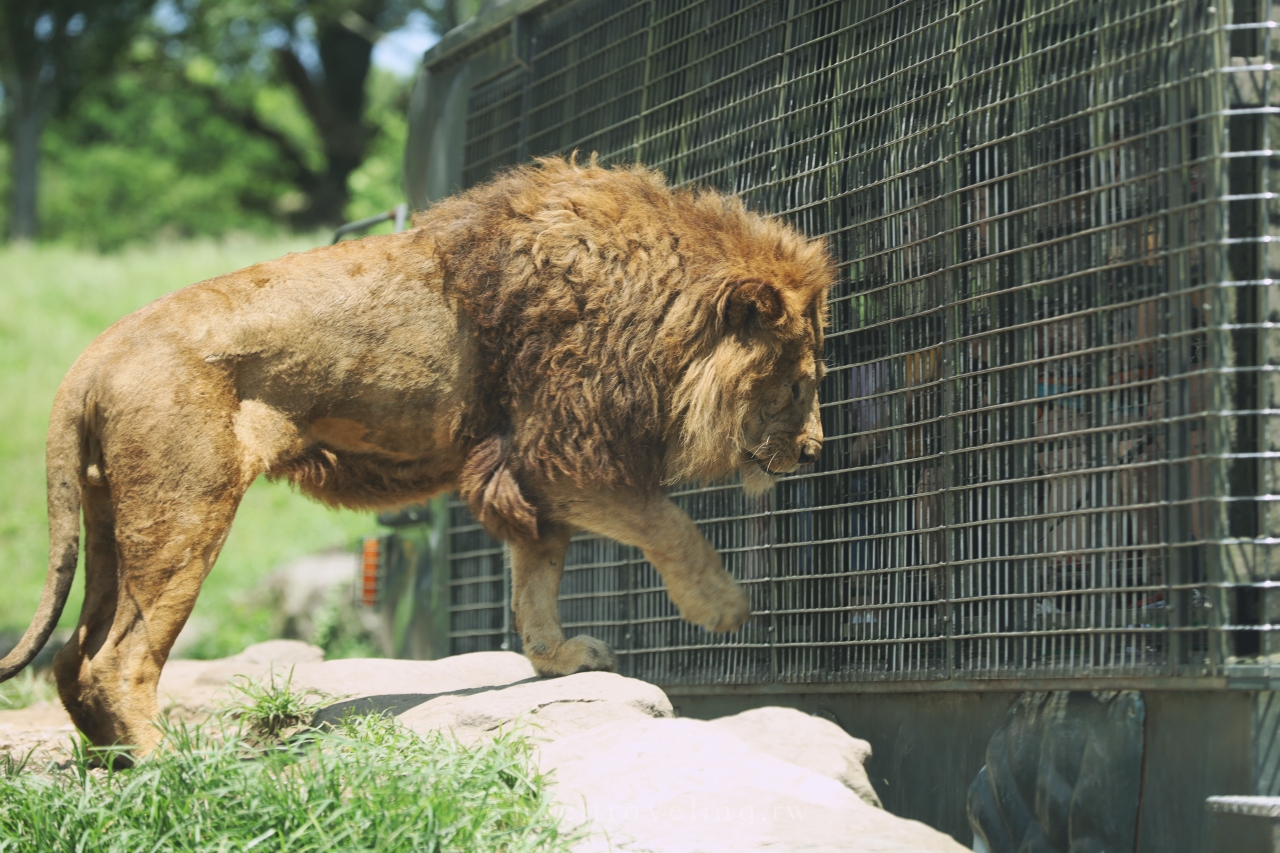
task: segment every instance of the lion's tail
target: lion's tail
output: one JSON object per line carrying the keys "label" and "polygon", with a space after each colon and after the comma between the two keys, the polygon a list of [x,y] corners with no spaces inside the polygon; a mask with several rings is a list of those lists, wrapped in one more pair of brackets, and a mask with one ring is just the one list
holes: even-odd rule
{"label": "lion's tail", "polygon": [[82,440],[85,425],[81,406],[72,406],[68,397],[77,397],[59,392],[51,419],[46,449],[47,457],[48,518],[50,535],[49,566],[37,611],[17,646],[0,661],[0,682],[11,678],[32,662],[46,643],[57,624],[68,598],[78,561],[81,500],[79,476],[85,444]]}

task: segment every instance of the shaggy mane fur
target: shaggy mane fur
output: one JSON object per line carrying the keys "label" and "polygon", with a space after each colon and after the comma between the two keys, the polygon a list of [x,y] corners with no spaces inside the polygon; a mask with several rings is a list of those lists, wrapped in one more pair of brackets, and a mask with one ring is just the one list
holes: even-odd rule
{"label": "shaggy mane fur", "polygon": [[[413,224],[432,240],[445,271],[446,289],[472,321],[485,368],[480,404],[462,428],[474,445],[459,486],[478,518],[500,533],[535,531],[536,483],[566,479],[580,486],[605,484],[647,489],[669,482],[718,479],[732,474],[743,455],[742,423],[752,410],[752,389],[782,358],[822,346],[826,289],[834,274],[824,243],[809,240],[784,223],[751,213],[736,199],[710,191],[672,190],[659,173],[639,167],[610,169],[545,158],[416,214]],[[730,335],[741,345],[732,351],[717,345]]]}

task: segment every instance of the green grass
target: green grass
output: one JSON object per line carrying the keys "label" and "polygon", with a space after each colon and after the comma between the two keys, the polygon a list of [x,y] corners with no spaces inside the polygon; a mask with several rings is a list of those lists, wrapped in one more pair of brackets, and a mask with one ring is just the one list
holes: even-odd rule
{"label": "green grass", "polygon": [[[0,560],[7,594],[0,596],[0,631],[24,630],[34,612],[47,566],[47,522],[45,502],[44,441],[52,398],[63,375],[90,341],[119,317],[179,287],[289,252],[309,249],[325,239],[318,236],[263,239],[243,236],[220,241],[175,242],[102,255],[54,246],[0,248],[0,444]],[[194,652],[206,656],[232,653],[271,634],[272,615],[247,597],[248,590],[280,563],[330,546],[351,544],[357,536],[375,528],[370,515],[329,510],[292,492],[286,484],[256,483],[246,496],[223,552],[198,601],[193,619],[214,629]],[[60,624],[73,626],[79,611],[79,582]]]}
{"label": "green grass", "polygon": [[311,719],[317,709],[329,697],[315,689],[297,690],[292,688],[292,667],[287,675],[281,677],[273,668],[266,683],[258,682],[243,676],[237,676],[230,682],[230,688],[244,698],[230,702],[226,709],[241,723],[241,733],[263,743],[277,741]]}
{"label": "green grass", "polygon": [[0,684],[0,710],[9,710],[25,708],[37,703],[56,700],[58,696],[55,684],[46,672],[37,672],[32,668],[28,668],[9,680]]}
{"label": "green grass", "polygon": [[[470,748],[443,734],[422,738],[383,716],[350,717],[328,732],[305,729],[278,741],[249,735],[242,721],[262,720],[251,708],[201,726],[165,725],[165,739],[158,751],[129,770],[93,769],[101,753],[80,746],[68,766],[35,772],[20,760],[0,761],[0,852],[38,850],[53,853],[164,851],[466,851],[563,851],[569,842],[550,813],[544,778],[535,770],[528,740],[509,735]],[[288,686],[275,684],[249,691],[250,697],[273,706],[265,715],[298,701],[280,695]]]}

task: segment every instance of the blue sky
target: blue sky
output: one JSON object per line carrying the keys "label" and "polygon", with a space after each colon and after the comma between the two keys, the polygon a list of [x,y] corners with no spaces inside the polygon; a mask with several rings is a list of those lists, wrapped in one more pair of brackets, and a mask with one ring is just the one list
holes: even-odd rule
{"label": "blue sky", "polygon": [[374,64],[378,67],[404,77],[410,76],[415,72],[424,52],[438,41],[438,37],[430,29],[426,15],[420,12],[415,12],[410,14],[405,26],[389,33],[377,42],[374,48],[372,58]]}

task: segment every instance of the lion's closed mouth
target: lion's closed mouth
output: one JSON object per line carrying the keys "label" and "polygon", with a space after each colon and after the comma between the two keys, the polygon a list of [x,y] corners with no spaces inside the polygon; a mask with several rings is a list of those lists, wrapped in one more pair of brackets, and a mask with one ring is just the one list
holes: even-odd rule
{"label": "lion's closed mouth", "polygon": [[762,460],[750,451],[746,451],[747,460],[757,465],[762,471],[771,476],[776,477],[782,476],[788,472],[782,471],[776,471],[770,468],[768,464]]}

